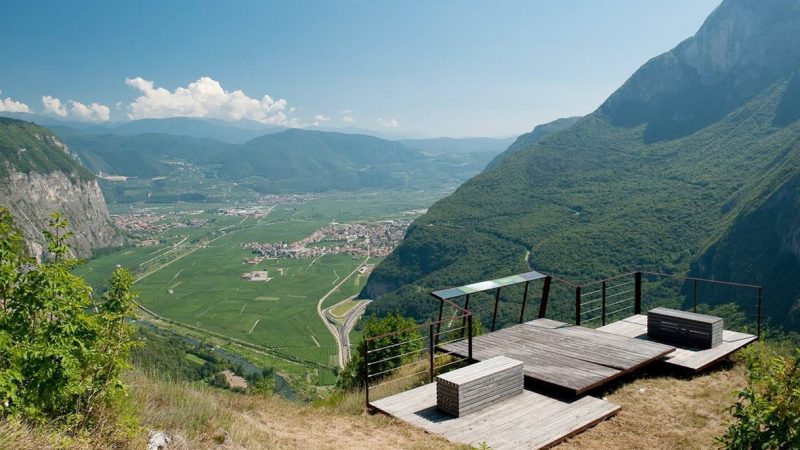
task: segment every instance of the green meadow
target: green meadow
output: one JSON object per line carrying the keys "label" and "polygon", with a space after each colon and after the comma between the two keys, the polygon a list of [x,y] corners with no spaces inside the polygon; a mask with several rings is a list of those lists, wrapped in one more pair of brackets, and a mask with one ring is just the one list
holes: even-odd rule
{"label": "green meadow", "polygon": [[[117,264],[133,271],[140,304],[167,320],[211,333],[257,345],[273,356],[258,355],[261,361],[284,357],[311,368],[313,384],[326,385],[335,383],[338,345],[316,312],[318,301],[330,292],[321,307],[326,308],[359,293],[369,276],[356,273],[341,284],[367,258],[344,255],[327,255],[317,258],[285,259],[266,259],[258,264],[244,264],[245,259],[254,255],[241,245],[250,242],[291,242],[299,240],[331,222],[371,221],[412,216],[405,211],[426,207],[443,193],[383,193],[351,195],[331,194],[303,203],[279,204],[262,219],[220,216],[215,212],[219,208],[233,205],[181,204],[153,206],[153,212],[165,214],[204,209],[205,213],[191,216],[209,219],[209,224],[195,228],[176,228],[151,237],[160,239],[162,243],[152,247],[129,247],[94,258],[76,269],[76,273],[85,277],[99,294]],[[269,281],[252,281],[242,278],[243,273],[267,270]],[[368,264],[378,264],[381,258],[370,258]]]}

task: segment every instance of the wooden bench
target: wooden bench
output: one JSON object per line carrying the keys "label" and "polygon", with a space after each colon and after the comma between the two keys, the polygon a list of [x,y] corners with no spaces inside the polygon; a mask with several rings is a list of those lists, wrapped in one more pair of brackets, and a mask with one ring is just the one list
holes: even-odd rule
{"label": "wooden bench", "polygon": [[688,345],[706,349],[715,347],[722,343],[722,335],[724,324],[723,318],[659,307],[648,311],[647,328],[647,336],[655,340]]}
{"label": "wooden bench", "polygon": [[502,356],[492,358],[436,377],[437,405],[439,409],[453,416],[460,417],[522,393],[524,389],[524,383],[523,362]]}

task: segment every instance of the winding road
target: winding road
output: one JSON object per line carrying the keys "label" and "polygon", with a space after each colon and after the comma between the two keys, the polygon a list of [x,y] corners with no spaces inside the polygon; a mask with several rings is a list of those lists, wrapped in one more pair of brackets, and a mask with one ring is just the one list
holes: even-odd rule
{"label": "winding road", "polygon": [[370,258],[367,256],[352,272],[345,277],[336,285],[322,297],[320,299],[317,304],[317,311],[318,315],[338,344],[339,349],[338,354],[339,366],[343,368],[346,362],[344,357],[343,344],[341,339],[339,330],[326,318],[322,306],[325,300],[331,295],[343,284],[355,274],[356,274],[360,267],[367,263]]}
{"label": "winding road", "polygon": [[358,319],[363,314],[366,307],[372,300],[363,300],[355,307],[350,310],[347,314],[343,325],[339,329],[340,336],[339,340],[340,344],[340,353],[345,364],[350,358],[350,340],[349,336]]}

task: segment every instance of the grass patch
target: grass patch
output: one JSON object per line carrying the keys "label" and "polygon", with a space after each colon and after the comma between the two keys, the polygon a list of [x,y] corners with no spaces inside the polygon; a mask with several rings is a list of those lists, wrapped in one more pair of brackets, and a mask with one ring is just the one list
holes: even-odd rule
{"label": "grass patch", "polygon": [[338,303],[332,307],[330,311],[333,316],[340,318],[343,317],[360,303],[357,301],[349,300],[345,300]]}

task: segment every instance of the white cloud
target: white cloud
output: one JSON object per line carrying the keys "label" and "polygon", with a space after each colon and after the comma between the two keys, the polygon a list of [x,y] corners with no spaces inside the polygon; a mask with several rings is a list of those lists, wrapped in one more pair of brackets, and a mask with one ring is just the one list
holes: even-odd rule
{"label": "white cloud", "polygon": [[330,118],[320,114],[316,114],[318,115],[315,115],[314,120],[312,124],[312,126],[321,126],[319,125],[330,120]]}
{"label": "white cloud", "polygon": [[380,126],[386,128],[398,128],[399,126],[399,122],[394,118],[385,119],[381,118],[378,118],[377,121]]}
{"label": "white cloud", "polygon": [[0,112],[11,112],[30,113],[32,112],[26,104],[18,101],[16,101],[9,97],[4,99],[0,99]]}
{"label": "white cloud", "polygon": [[110,107],[94,102],[88,105],[74,100],[69,101],[69,108],[58,98],[47,95],[42,97],[42,103],[44,107],[44,112],[55,115],[62,118],[68,118],[80,121],[93,122],[107,122],[110,118]]}
{"label": "white cloud", "polygon": [[219,82],[209,77],[202,77],[185,87],[178,87],[173,91],[155,86],[153,81],[146,80],[140,77],[126,79],[126,84],[139,90],[143,94],[128,105],[128,117],[132,119],[182,117],[207,117],[233,121],[243,119],[248,119],[264,123],[286,125],[294,124],[286,115],[287,103],[285,99],[274,99],[266,94],[260,99],[248,97],[242,90],[225,91]]}
{"label": "white cloud", "polygon": [[88,105],[75,101],[70,101],[71,107],[71,116],[81,121],[102,122],[108,121],[110,118],[110,108],[104,105],[96,103],[92,103]]}
{"label": "white cloud", "polygon": [[64,106],[59,99],[46,95],[42,97],[42,103],[44,107],[45,112],[48,113],[53,114],[62,118],[67,116],[68,112]]}
{"label": "white cloud", "polygon": [[344,109],[340,111],[340,114],[345,115],[350,115],[353,111],[350,109]]}

